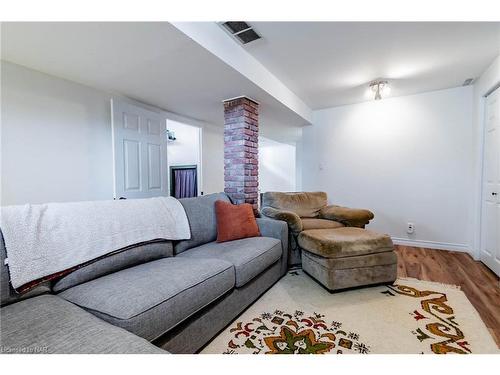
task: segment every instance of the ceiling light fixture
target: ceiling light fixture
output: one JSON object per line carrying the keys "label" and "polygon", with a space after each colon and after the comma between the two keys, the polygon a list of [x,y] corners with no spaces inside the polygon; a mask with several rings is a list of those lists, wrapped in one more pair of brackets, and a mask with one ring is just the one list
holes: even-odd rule
{"label": "ceiling light fixture", "polygon": [[390,88],[387,80],[378,80],[373,82],[369,84],[369,90],[371,90],[371,93],[374,94],[374,100],[379,100],[387,96],[390,92]]}
{"label": "ceiling light fixture", "polygon": [[167,129],[167,135],[168,141],[175,141],[177,139],[175,135],[175,132]]}

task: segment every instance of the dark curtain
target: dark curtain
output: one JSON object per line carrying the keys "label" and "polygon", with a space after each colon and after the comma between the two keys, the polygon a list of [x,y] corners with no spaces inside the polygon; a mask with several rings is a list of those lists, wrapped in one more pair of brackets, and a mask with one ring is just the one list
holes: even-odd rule
{"label": "dark curtain", "polygon": [[193,167],[188,169],[178,169],[174,170],[174,179],[175,183],[174,198],[180,198],[197,197],[197,171]]}

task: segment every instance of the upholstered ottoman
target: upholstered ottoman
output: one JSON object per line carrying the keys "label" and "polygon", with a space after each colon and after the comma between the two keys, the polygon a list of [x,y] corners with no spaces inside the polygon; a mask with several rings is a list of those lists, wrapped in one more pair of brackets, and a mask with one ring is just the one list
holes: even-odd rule
{"label": "upholstered ottoman", "polygon": [[397,271],[397,258],[391,238],[387,235],[355,227],[345,227],[334,229],[315,229],[302,231],[298,238],[298,243],[302,250],[302,269],[331,291],[367,285],[386,283],[391,283],[396,279]]}

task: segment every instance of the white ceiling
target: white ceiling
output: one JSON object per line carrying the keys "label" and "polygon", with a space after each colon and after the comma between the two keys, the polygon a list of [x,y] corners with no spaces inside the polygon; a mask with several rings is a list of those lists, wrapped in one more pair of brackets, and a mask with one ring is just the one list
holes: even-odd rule
{"label": "white ceiling", "polygon": [[304,120],[256,85],[168,23],[164,22],[105,23],[2,23],[2,59],[53,75],[132,98],[175,113],[221,126],[223,122],[223,109],[222,100],[242,95],[248,95],[261,103],[260,123],[261,135],[271,138],[294,142],[300,134],[300,126],[304,125]]}
{"label": "white ceiling", "polygon": [[264,39],[248,44],[244,48],[264,65],[307,104],[313,109],[317,109],[359,102],[366,100],[366,89],[370,81],[379,78],[388,78],[391,84],[391,97],[460,86],[468,78],[474,78],[481,74],[500,52],[500,23],[436,23],[340,22],[249,22]]}
{"label": "white ceiling", "polygon": [[[277,140],[294,142],[300,135],[300,127],[306,123],[303,118],[250,79],[167,22],[150,22],[118,23],[103,22],[99,23],[2,23],[2,59],[53,75],[122,95],[186,116],[222,126],[223,122],[222,100],[246,94],[261,103],[261,135]],[[434,23],[250,22],[264,39],[242,47],[248,52],[310,107],[316,109],[365,101],[368,83],[377,78],[388,78],[392,88],[391,97],[460,86],[466,78],[478,77],[500,52],[500,23]]]}

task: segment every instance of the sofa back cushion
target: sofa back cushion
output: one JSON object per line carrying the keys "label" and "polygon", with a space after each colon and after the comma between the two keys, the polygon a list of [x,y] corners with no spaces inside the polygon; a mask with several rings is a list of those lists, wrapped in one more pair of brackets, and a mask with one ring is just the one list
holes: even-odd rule
{"label": "sofa back cushion", "polygon": [[306,218],[313,218],[318,216],[320,209],[327,205],[327,194],[324,192],[267,192],[262,194],[262,207],[271,207],[282,210],[290,211],[296,213],[298,216]]}
{"label": "sofa back cushion", "polygon": [[54,292],[58,293],[72,287],[89,281],[130,267],[160,259],[173,256],[173,246],[171,241],[161,240],[155,240],[138,244],[121,249],[77,268],[77,269],[61,278],[54,283],[52,288]]}
{"label": "sofa back cushion", "polygon": [[217,228],[215,208],[215,203],[218,199],[229,203],[230,201],[229,197],[224,193],[216,193],[199,197],[179,199],[179,200],[183,206],[187,215],[191,232],[191,238],[188,240],[183,240],[176,243],[174,247],[175,254],[181,253],[184,251],[206,243],[215,241],[217,237]]}
{"label": "sofa back cushion", "polygon": [[11,286],[10,281],[8,267],[5,263],[5,260],[7,255],[2,232],[0,231],[0,301],[0,306],[4,306],[23,299],[36,296],[42,294],[50,292],[50,287],[49,283],[43,283],[34,288],[28,292],[23,294],[19,294],[15,292]]}

